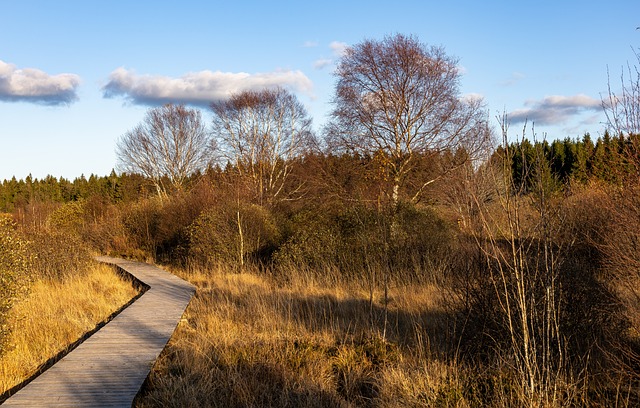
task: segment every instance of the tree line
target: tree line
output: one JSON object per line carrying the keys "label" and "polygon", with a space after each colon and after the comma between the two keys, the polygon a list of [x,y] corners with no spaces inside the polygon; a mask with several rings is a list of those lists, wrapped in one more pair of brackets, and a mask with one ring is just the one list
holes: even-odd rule
{"label": "tree line", "polygon": [[91,175],[87,178],[83,176],[77,177],[72,181],[62,177],[58,178],[50,175],[42,179],[34,178],[30,175],[23,179],[18,180],[14,177],[9,180],[4,179],[0,186],[0,212],[11,213],[22,209],[26,206],[41,203],[64,203],[98,197],[111,203],[135,201],[146,194],[149,184],[145,178],[139,175],[122,173],[118,174],[113,170],[108,176]]}
{"label": "tree line", "polygon": [[[630,135],[620,134],[616,137],[612,137],[609,131],[605,131],[603,136],[597,138],[594,142],[589,133],[585,134],[582,138],[568,138],[549,141],[545,140],[530,140],[526,138],[509,144],[509,149],[514,153],[511,164],[512,176],[518,184],[523,184],[530,187],[533,183],[535,175],[527,170],[527,166],[535,162],[538,155],[542,161],[541,168],[552,174],[558,183],[557,188],[570,187],[571,184],[584,184],[588,182],[602,182],[616,185],[621,183],[636,170],[633,162],[634,150],[638,143],[638,135]],[[504,147],[500,146],[495,150],[494,155],[500,155],[504,153]],[[529,187],[524,191],[530,191]]]}
{"label": "tree line", "polygon": [[[539,153],[544,161],[542,167],[554,175],[557,189],[568,188],[572,185],[598,182],[620,184],[636,170],[629,158],[630,150],[637,144],[636,135],[612,137],[607,130],[603,135],[594,141],[589,133],[580,138],[555,139],[551,141],[530,140],[526,137],[516,142],[509,143],[509,149],[514,153],[510,166],[516,184],[533,185],[534,174],[526,167],[534,163]],[[156,179],[135,173],[118,172],[114,170],[107,176],[90,175],[87,179],[84,175],[71,180],[62,177],[58,178],[50,175],[41,179],[30,176],[19,180],[14,177],[0,183],[0,212],[11,213],[27,205],[47,202],[60,203],[98,198],[110,203],[129,203],[157,193]],[[283,166],[309,166],[313,161],[315,174],[326,174],[341,161],[346,176],[349,171],[344,169],[360,165],[365,172],[381,160],[379,151],[364,155],[349,153],[316,152],[308,152],[305,159],[298,162],[291,159],[282,162]],[[264,170],[252,169],[249,157],[247,163],[238,168],[230,162],[223,168],[215,164],[205,168],[204,172],[196,171],[180,182],[186,188],[207,176],[210,181],[216,178],[227,178],[250,170],[253,183],[260,184],[258,174]],[[422,173],[435,173],[434,167],[454,167],[464,162],[467,154],[463,148],[456,152],[448,150],[437,159],[434,152],[414,155],[413,159]],[[418,190],[423,187],[414,175],[406,177],[406,181]],[[490,155],[494,158],[504,154],[504,146],[497,146]],[[162,176],[157,179],[168,186],[172,183],[170,178]],[[302,169],[296,169],[296,177],[300,182]],[[388,175],[381,175],[378,168],[375,176],[388,179]],[[266,192],[273,190],[274,186],[266,186]],[[289,167],[286,176],[293,171]],[[283,192],[282,187],[275,195]],[[319,173],[317,166],[323,169]],[[306,185],[313,184],[307,180]],[[356,182],[367,182],[363,179]]]}

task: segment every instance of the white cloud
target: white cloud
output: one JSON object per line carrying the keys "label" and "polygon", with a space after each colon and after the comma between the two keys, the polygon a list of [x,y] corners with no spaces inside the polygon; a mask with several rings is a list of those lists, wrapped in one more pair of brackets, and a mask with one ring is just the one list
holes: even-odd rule
{"label": "white cloud", "polygon": [[13,102],[29,102],[47,105],[60,105],[69,104],[78,99],[76,91],[81,81],[78,75],[66,73],[55,75],[50,75],[40,70],[33,68],[27,68],[19,69],[14,65],[0,60],[0,101]]}
{"label": "white cloud", "polygon": [[524,103],[527,108],[516,110],[508,114],[510,122],[515,123],[522,123],[526,121],[534,122],[541,125],[556,125],[565,123],[573,117],[589,111],[594,112],[601,109],[601,101],[583,94],[571,96],[560,96],[558,95],[548,96],[539,101],[531,100]]}
{"label": "white cloud", "polygon": [[287,70],[253,74],[243,73],[233,73],[208,70],[186,74],[178,78],[155,75],[139,75],[132,71],[121,67],[115,70],[110,74],[108,83],[102,88],[104,97],[109,98],[122,96],[134,104],[153,105],[172,102],[199,105],[207,105],[213,101],[227,98],[233,93],[249,90],[280,86],[312,96],[313,85],[310,79],[300,71]]}
{"label": "white cloud", "polygon": [[313,65],[314,68],[317,69],[322,69],[332,64],[334,60],[330,59],[326,59],[322,58],[317,60],[316,60]]}
{"label": "white cloud", "polygon": [[336,60],[343,56],[346,51],[348,44],[338,41],[333,41],[329,44],[332,54],[332,58],[320,58],[315,61],[313,65],[314,69],[323,69],[329,66],[334,64]]}
{"label": "white cloud", "polygon": [[337,41],[332,41],[329,46],[333,52],[334,56],[339,57],[343,56],[346,51],[347,47],[348,49],[348,44],[343,42]]}
{"label": "white cloud", "polygon": [[461,98],[462,101],[468,102],[470,103],[476,101],[480,101],[484,100],[484,96],[482,94],[476,93],[470,93],[463,95]]}
{"label": "white cloud", "polygon": [[305,41],[303,45],[303,47],[308,48],[313,48],[318,46],[318,42],[314,41]]}

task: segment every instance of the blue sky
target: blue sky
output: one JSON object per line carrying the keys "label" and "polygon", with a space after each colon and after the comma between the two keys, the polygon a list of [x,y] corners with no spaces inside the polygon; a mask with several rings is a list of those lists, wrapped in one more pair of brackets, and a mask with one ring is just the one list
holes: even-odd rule
{"label": "blue sky", "polygon": [[306,105],[318,130],[326,120],[334,85],[333,68],[344,46],[399,33],[413,35],[425,44],[443,46],[448,54],[460,59],[462,93],[482,95],[492,118],[504,111],[510,113],[512,137],[520,136],[524,118],[534,123],[538,138],[581,137],[586,131],[598,137],[604,130],[600,99],[607,91],[607,68],[610,72],[614,89],[618,84],[622,66],[635,58],[631,47],[640,47],[640,1],[618,1],[427,1],[329,1],[305,2],[263,1],[59,1],[0,0],[0,178],[60,176],[73,179],[83,174],[107,175],[116,164],[114,147],[118,137],[139,124],[148,108],[170,100],[190,103],[202,109],[205,120],[211,120],[205,102],[238,90],[277,84],[287,87]]}

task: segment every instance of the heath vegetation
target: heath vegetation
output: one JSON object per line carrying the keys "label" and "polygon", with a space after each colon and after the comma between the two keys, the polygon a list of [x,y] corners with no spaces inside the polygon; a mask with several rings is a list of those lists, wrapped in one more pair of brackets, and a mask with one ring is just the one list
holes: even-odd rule
{"label": "heath vegetation", "polygon": [[[211,104],[211,132],[205,132],[197,109],[171,105],[150,110],[143,123],[123,136],[118,145],[120,173],[79,179],[7,180],[0,185],[0,230],[1,316],[4,353],[10,353],[11,321],[41,281],[66,282],[85,269],[90,251],[157,263],[197,285],[197,292],[175,333],[136,400],[134,406],[630,406],[640,405],[640,257],[637,246],[640,235],[640,177],[637,79],[632,76],[602,102],[610,122],[599,138],[538,138],[531,125],[514,134],[505,115],[490,121],[481,100],[460,95],[457,62],[440,48],[426,46],[413,37],[397,35],[379,41],[367,40],[348,49],[338,65],[334,110],[321,135],[314,135],[306,109],[285,89],[244,92]],[[126,301],[115,297],[108,301],[118,305]]]}

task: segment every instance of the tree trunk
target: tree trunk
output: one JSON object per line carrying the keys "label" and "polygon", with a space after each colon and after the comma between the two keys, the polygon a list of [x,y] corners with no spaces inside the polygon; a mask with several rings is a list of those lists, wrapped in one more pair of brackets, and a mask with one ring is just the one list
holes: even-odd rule
{"label": "tree trunk", "polygon": [[243,269],[244,265],[244,237],[241,222],[240,210],[238,208],[237,213],[237,221],[239,236],[239,262],[241,270]]}

